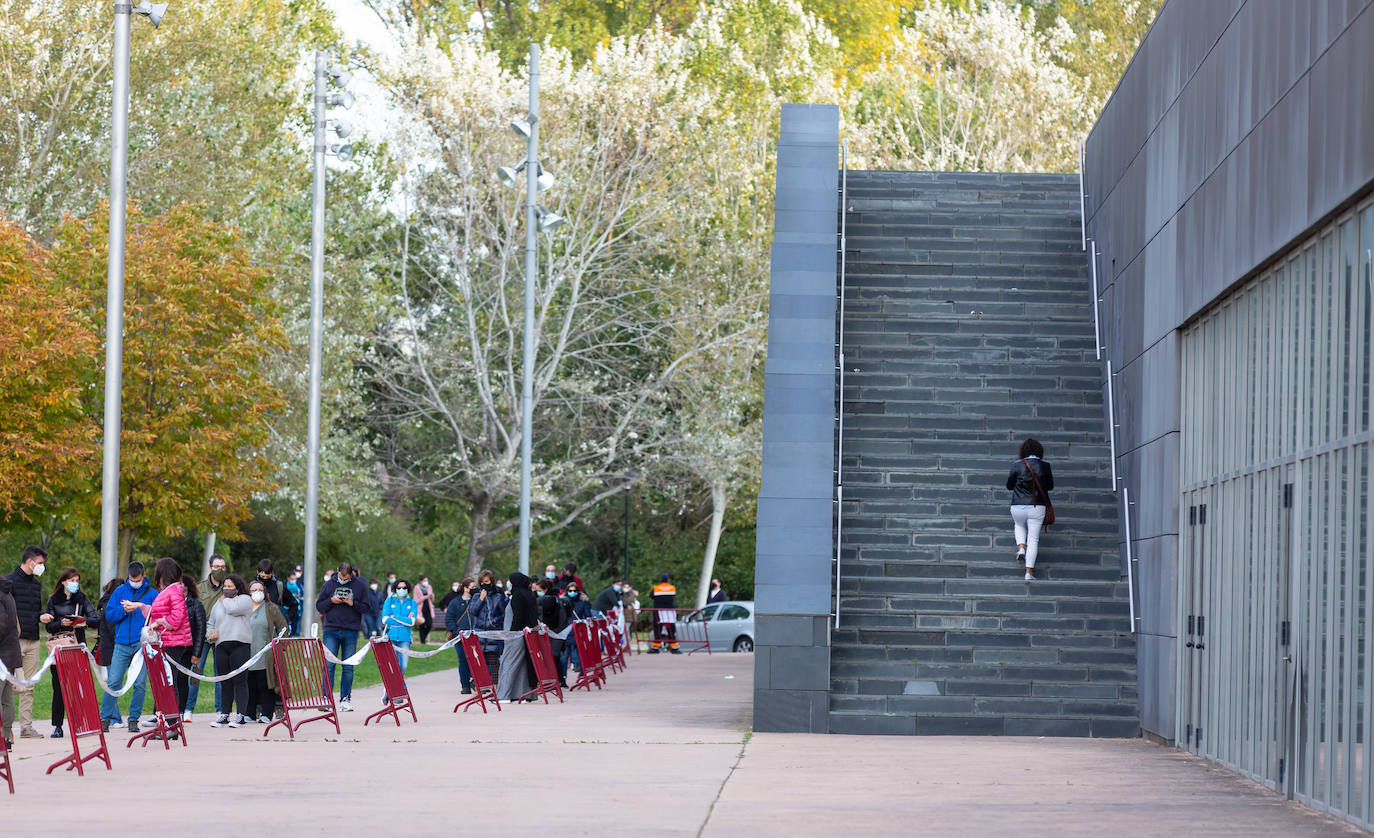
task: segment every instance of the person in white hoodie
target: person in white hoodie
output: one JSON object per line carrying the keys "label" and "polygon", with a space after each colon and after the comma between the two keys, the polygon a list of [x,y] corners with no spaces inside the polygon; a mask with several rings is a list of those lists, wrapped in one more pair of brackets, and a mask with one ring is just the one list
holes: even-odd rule
{"label": "person in white hoodie", "polygon": [[[227,674],[244,665],[249,659],[252,639],[251,620],[253,605],[243,578],[236,574],[229,574],[224,580],[220,595],[209,616],[207,627],[207,637],[215,646],[215,672]],[[248,672],[240,672],[224,683],[222,709],[211,727],[242,727],[245,722],[244,713],[248,708]]]}

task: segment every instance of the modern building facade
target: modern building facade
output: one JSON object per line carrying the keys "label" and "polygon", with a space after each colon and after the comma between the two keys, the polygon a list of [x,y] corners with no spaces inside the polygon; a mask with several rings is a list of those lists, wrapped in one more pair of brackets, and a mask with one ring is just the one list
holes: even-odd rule
{"label": "modern building facade", "polygon": [[[838,115],[822,107],[784,109],[759,524],[755,725],[760,730],[914,733],[962,732],[1145,736],[1198,753],[1307,803],[1365,825],[1374,824],[1374,668],[1365,656],[1374,648],[1370,388],[1374,342],[1374,6],[1367,0],[1166,2],[1084,144],[1081,187],[1046,176],[837,173]],[[1069,519],[1046,538],[1046,579],[1012,584],[998,477],[1022,434],[1044,436]],[[1010,370],[1030,363],[1043,373],[1027,395]]]}

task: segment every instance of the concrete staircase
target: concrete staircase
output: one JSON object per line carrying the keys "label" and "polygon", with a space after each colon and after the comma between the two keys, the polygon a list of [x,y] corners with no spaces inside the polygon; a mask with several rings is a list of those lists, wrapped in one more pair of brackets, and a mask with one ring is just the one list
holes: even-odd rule
{"label": "concrete staircase", "polygon": [[[843,464],[841,627],[832,634],[830,728],[834,733],[981,734],[1121,737],[1137,735],[1136,656],[1118,550],[1118,498],[1112,491],[1100,372],[1095,358],[1088,259],[1081,249],[1076,176],[951,173],[849,172]],[[1005,480],[1020,441],[1029,434],[1042,441],[1059,487],[1053,493],[1059,521],[1042,539],[1037,582],[1025,583],[1015,553]]]}

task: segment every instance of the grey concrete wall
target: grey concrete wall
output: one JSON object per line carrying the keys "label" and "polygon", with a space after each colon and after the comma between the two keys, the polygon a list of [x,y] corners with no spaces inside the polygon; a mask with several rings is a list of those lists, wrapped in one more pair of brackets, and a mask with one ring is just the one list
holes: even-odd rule
{"label": "grey concrete wall", "polygon": [[839,111],[835,106],[784,105],[778,153],[774,240],[771,255],[769,335],[765,371],[765,407],[762,480],[758,503],[755,601],[756,625],[754,730],[828,733],[829,624],[832,596],[836,382],[834,348],[837,304]]}
{"label": "grey concrete wall", "polygon": [[1134,551],[1139,561],[1139,670],[1141,727],[1171,740],[1174,735],[1174,649],[1180,618],[1175,609],[1178,514],[1178,328],[1367,188],[1374,180],[1374,19],[1369,0],[1205,0],[1171,0],[1165,4],[1087,140],[1084,174],[1088,235],[1097,241],[1106,350],[1116,370],[1119,469],[1137,505],[1130,511]]}

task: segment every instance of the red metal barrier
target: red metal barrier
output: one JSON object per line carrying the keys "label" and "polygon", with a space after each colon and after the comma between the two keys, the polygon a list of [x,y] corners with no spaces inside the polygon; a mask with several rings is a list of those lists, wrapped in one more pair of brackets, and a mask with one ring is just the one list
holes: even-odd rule
{"label": "red metal barrier", "polygon": [[473,679],[474,697],[459,702],[454,708],[453,712],[457,712],[460,707],[465,711],[475,702],[486,713],[486,701],[492,701],[499,713],[501,707],[491,675],[478,637],[470,632],[461,633],[460,646],[468,663],[469,669]]}
{"label": "red metal barrier", "polygon": [[564,699],[552,653],[549,636],[545,627],[541,625],[536,629],[527,628],[523,630],[527,652],[533,665],[537,682],[534,688],[515,699],[518,702],[532,696],[542,697],[545,703],[548,703],[547,693],[553,692],[562,704]]}
{"label": "red metal barrier", "polygon": [[401,725],[399,711],[403,709],[408,710],[412,716],[413,721],[418,722],[405,680],[404,675],[400,668],[396,650],[389,638],[373,636],[370,640],[373,656],[380,672],[385,694],[386,707],[368,716],[364,723],[365,727],[372,720],[389,714],[394,717],[397,727]]}
{"label": "red metal barrier", "polygon": [[183,747],[188,746],[171,670],[161,645],[145,644],[141,648],[147,674],[147,682],[152,692],[156,725],[150,730],[130,737],[125,747],[132,747],[135,741],[141,741],[144,747],[155,737],[164,743],[164,750],[170,749],[169,739],[179,738]]}
{"label": "red metal barrier", "polygon": [[[82,645],[69,645],[56,648],[56,666],[67,717],[67,728],[74,752],[48,767],[46,775],[66,763],[68,771],[75,769],[80,776],[84,776],[83,763],[98,757],[104,761],[108,771],[112,769],[100,717],[97,694],[87,650]],[[80,750],[81,739],[93,736],[99,739],[99,748],[83,756]]]}
{"label": "red metal barrier", "polygon": [[627,652],[630,648],[630,627],[628,613],[618,609],[612,609],[606,613],[617,650],[617,662],[622,671],[626,667],[628,660]]}
{"label": "red metal barrier", "polygon": [[578,679],[569,690],[570,693],[580,687],[590,690],[591,685],[596,685],[599,691],[605,682],[605,667],[600,651],[599,639],[592,636],[593,626],[591,622],[579,620],[573,623],[572,634],[575,642],[582,671]]}
{"label": "red metal barrier", "polygon": [[610,672],[622,671],[624,667],[622,656],[619,651],[619,647],[615,637],[616,633],[610,621],[604,617],[596,617],[593,621],[600,649],[603,654],[603,668]]}
{"label": "red metal barrier", "polygon": [[686,649],[688,654],[703,650],[711,654],[708,632],[709,623],[700,609],[665,609],[647,608],[640,612],[633,629],[632,645],[637,653],[645,648],[654,649],[665,643],[672,648],[675,642],[677,647]]}
{"label": "red metal barrier", "polygon": [[14,794],[14,787],[12,771],[9,755],[9,751],[3,735],[0,735],[0,778],[7,782],[10,794]]}
{"label": "red metal barrier", "polygon": [[[337,732],[341,733],[331,685],[325,678],[324,647],[318,638],[276,638],[272,640],[272,655],[278,678],[284,712],[283,718],[271,722],[264,730],[264,738],[277,724],[284,724],[293,740],[295,730],[307,723],[319,720],[328,720],[334,724]],[[316,710],[322,713],[302,719],[293,718],[293,710],[297,715]]]}

